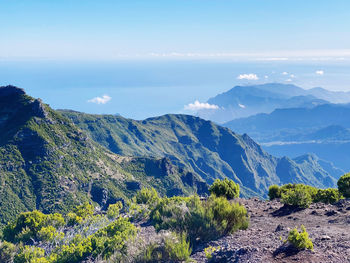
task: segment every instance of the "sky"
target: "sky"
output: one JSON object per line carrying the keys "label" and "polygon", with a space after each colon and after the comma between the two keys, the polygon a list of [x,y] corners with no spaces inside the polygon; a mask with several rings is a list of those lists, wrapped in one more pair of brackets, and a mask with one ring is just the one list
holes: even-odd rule
{"label": "sky", "polygon": [[292,83],[305,88],[322,87],[332,90],[350,91],[350,0],[157,0],[78,0],[0,0],[0,86],[10,84],[24,88],[29,95],[41,98],[55,108],[71,109],[92,113],[110,113],[138,119],[169,113],[195,113],[194,109],[209,107],[206,103],[208,99],[237,85],[256,84],[270,82]]}
{"label": "sky", "polygon": [[282,0],[157,0],[130,0],[126,1],[112,0],[49,0],[0,0],[0,58],[5,59],[22,58],[104,60],[150,58],[184,58],[213,57],[217,58],[236,57],[334,57],[342,58],[350,56],[350,20],[349,16],[350,0]]}

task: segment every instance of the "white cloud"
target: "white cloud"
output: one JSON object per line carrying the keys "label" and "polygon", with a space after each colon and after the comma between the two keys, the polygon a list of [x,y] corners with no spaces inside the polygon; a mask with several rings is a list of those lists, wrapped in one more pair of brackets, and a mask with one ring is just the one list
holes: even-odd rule
{"label": "white cloud", "polygon": [[270,77],[266,75],[265,74],[264,78],[267,79]]}
{"label": "white cloud", "polygon": [[318,75],[324,75],[324,71],[322,70],[317,70],[315,73]]}
{"label": "white cloud", "polygon": [[286,79],[286,82],[292,82],[292,79],[288,78],[290,79]]}
{"label": "white cloud", "polygon": [[259,79],[257,75],[252,73],[250,74],[241,74],[236,78],[240,80],[246,79],[249,80],[257,80]]}
{"label": "white cloud", "polygon": [[238,104],[239,107],[244,109],[245,107],[246,109],[246,106],[242,104]]}
{"label": "white cloud", "polygon": [[104,95],[100,97],[96,97],[89,100],[87,102],[91,103],[100,104],[105,104],[111,100],[112,99],[111,97],[107,95]]}
{"label": "white cloud", "polygon": [[292,78],[295,78],[295,75],[294,74],[290,74],[291,79]]}
{"label": "white cloud", "polygon": [[283,72],[282,75],[288,75],[288,72]]}
{"label": "white cloud", "polygon": [[189,104],[184,106],[185,111],[186,110],[197,111],[197,110],[210,109],[215,110],[219,108],[219,106],[212,104],[206,103],[202,103],[197,100],[193,103],[189,103]]}

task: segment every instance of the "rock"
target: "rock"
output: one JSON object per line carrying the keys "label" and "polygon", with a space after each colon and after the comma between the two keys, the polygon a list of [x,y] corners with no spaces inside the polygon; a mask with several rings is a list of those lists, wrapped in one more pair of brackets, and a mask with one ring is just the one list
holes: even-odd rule
{"label": "rock", "polygon": [[329,240],[332,238],[327,235],[323,235],[322,237],[321,235],[321,240]]}
{"label": "rock", "polygon": [[278,232],[284,230],[284,229],[283,225],[280,224],[276,227],[275,232]]}
{"label": "rock", "polygon": [[43,118],[47,118],[48,114],[45,108],[45,107],[40,99],[36,99],[32,104],[32,109],[34,113],[37,117]]}
{"label": "rock", "polygon": [[330,210],[326,212],[325,215],[329,216],[333,216],[337,214],[338,212],[334,210]]}
{"label": "rock", "polygon": [[141,183],[136,181],[126,181],[125,183],[128,190],[133,190],[131,191],[140,190],[141,188]]}

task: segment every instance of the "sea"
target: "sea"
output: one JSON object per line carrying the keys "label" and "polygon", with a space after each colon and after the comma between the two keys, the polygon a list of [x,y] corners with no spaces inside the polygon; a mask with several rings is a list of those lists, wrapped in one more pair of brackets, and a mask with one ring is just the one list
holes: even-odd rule
{"label": "sea", "polygon": [[[276,82],[296,85],[308,89],[314,87],[321,87],[331,90],[350,91],[350,60],[280,61],[222,61],[204,60],[182,61],[174,60],[166,61],[162,60],[142,61],[76,61],[28,60],[0,60],[0,86],[7,85],[14,85],[22,88],[31,96],[41,99],[55,109],[67,109],[96,114],[119,114],[125,117],[139,120],[169,113],[197,114],[189,110],[185,110],[185,106],[197,100],[203,104],[210,98],[229,90],[236,85],[253,85]],[[92,98],[101,97],[105,95],[111,99],[99,104],[91,102]]]}

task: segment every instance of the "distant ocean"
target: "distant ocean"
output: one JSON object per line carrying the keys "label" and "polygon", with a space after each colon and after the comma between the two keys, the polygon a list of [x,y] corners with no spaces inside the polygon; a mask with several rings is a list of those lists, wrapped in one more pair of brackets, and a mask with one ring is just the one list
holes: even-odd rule
{"label": "distant ocean", "polygon": [[[150,62],[142,61],[114,62],[68,62],[46,61],[0,61],[0,85],[6,85],[11,84],[24,88],[29,95],[39,97],[56,109],[71,109],[91,113],[99,113],[120,114],[128,118],[140,119],[170,113],[191,113],[185,111],[183,106],[196,100],[204,102],[209,98],[228,90],[236,85],[249,84],[257,84],[271,82],[292,83],[305,88],[322,87],[332,90],[339,90],[350,91],[350,61],[336,61],[292,62],[288,61],[228,62],[202,61],[154,61]],[[108,103],[99,105],[86,102],[90,99],[107,94],[112,98]],[[259,79],[255,80],[237,79],[240,74],[256,74]],[[322,70],[323,74],[315,73]]]}

